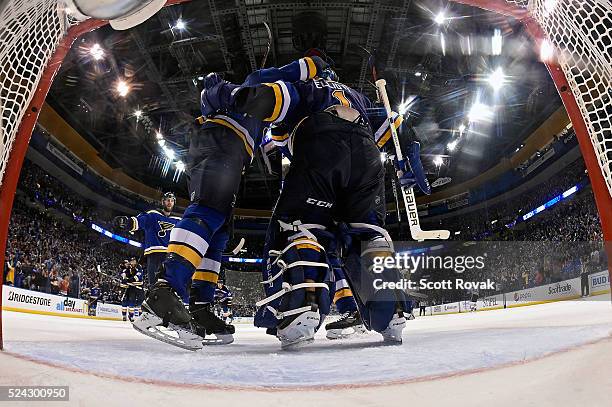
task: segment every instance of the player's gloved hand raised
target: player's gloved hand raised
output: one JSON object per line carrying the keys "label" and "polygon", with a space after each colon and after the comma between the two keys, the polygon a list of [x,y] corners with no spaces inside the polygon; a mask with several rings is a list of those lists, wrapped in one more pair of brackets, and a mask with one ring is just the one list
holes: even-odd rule
{"label": "player's gloved hand raised", "polygon": [[203,84],[205,89],[209,89],[211,88],[219,83],[224,81],[218,73],[212,72],[207,75],[204,79]]}
{"label": "player's gloved hand raised", "polygon": [[121,229],[126,229],[131,228],[132,224],[132,220],[129,217],[125,216],[118,216],[113,219],[113,223],[115,227],[117,227]]}
{"label": "player's gloved hand raised", "polygon": [[425,172],[420,157],[420,143],[416,142],[411,142],[404,150],[405,158],[402,160],[395,160],[395,165],[400,184],[403,187],[410,188],[417,185],[422,192],[426,194],[431,194],[431,187],[425,175]]}
{"label": "player's gloved hand raised", "polygon": [[320,57],[315,55],[316,56],[311,56],[310,58],[313,62],[316,68],[316,72],[315,76],[316,76],[320,77],[323,72],[328,68],[330,67],[330,64],[324,60]]}

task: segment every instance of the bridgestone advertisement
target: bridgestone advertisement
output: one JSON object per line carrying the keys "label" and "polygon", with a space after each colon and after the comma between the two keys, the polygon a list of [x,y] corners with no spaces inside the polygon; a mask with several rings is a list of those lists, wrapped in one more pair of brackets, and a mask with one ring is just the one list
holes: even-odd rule
{"label": "bridgestone advertisement", "polygon": [[5,286],[2,291],[3,301],[3,309],[16,311],[31,312],[52,315],[60,315],[83,316],[88,315],[88,308],[87,301],[79,299],[65,297]]}

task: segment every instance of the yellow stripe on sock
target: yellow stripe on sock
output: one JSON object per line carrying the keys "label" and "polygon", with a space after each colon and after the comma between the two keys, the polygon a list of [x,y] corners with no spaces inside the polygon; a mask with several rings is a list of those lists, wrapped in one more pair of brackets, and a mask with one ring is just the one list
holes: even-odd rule
{"label": "yellow stripe on sock", "polygon": [[168,253],[174,253],[184,258],[188,261],[195,267],[199,265],[202,259],[202,257],[194,250],[187,246],[175,243],[173,243],[168,246]]}
{"label": "yellow stripe on sock", "polygon": [[347,297],[351,297],[353,296],[352,292],[350,288],[343,288],[335,293],[333,300],[334,303],[336,303],[339,299]]}
{"label": "yellow stripe on sock", "polygon": [[217,273],[210,271],[202,271],[200,270],[195,272],[192,278],[193,281],[205,281],[210,282],[216,284],[218,280],[219,276]]}

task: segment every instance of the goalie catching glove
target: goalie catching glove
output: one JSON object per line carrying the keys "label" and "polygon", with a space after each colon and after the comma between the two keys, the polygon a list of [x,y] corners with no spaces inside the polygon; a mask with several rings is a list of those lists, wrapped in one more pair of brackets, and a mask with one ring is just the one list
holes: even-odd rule
{"label": "goalie catching glove", "polygon": [[431,188],[426,176],[420,157],[420,143],[412,140],[405,150],[405,157],[401,161],[396,159],[394,163],[396,168],[399,181],[402,187],[411,188],[417,185],[423,193],[429,195],[431,192]]}

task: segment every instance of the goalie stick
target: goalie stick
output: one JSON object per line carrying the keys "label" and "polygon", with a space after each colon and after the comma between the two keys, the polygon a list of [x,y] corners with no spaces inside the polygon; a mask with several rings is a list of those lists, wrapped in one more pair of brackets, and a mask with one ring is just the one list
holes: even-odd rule
{"label": "goalie stick", "polygon": [[[440,239],[445,240],[450,237],[450,231],[446,230],[433,230],[425,231],[421,229],[417,207],[415,198],[413,188],[400,187],[408,217],[408,221],[412,238],[419,241]],[[394,126],[392,112],[386,90],[386,82],[383,78],[375,81],[379,96],[384,105],[391,132],[397,160],[400,161],[404,159],[401,149],[397,132]]]}

